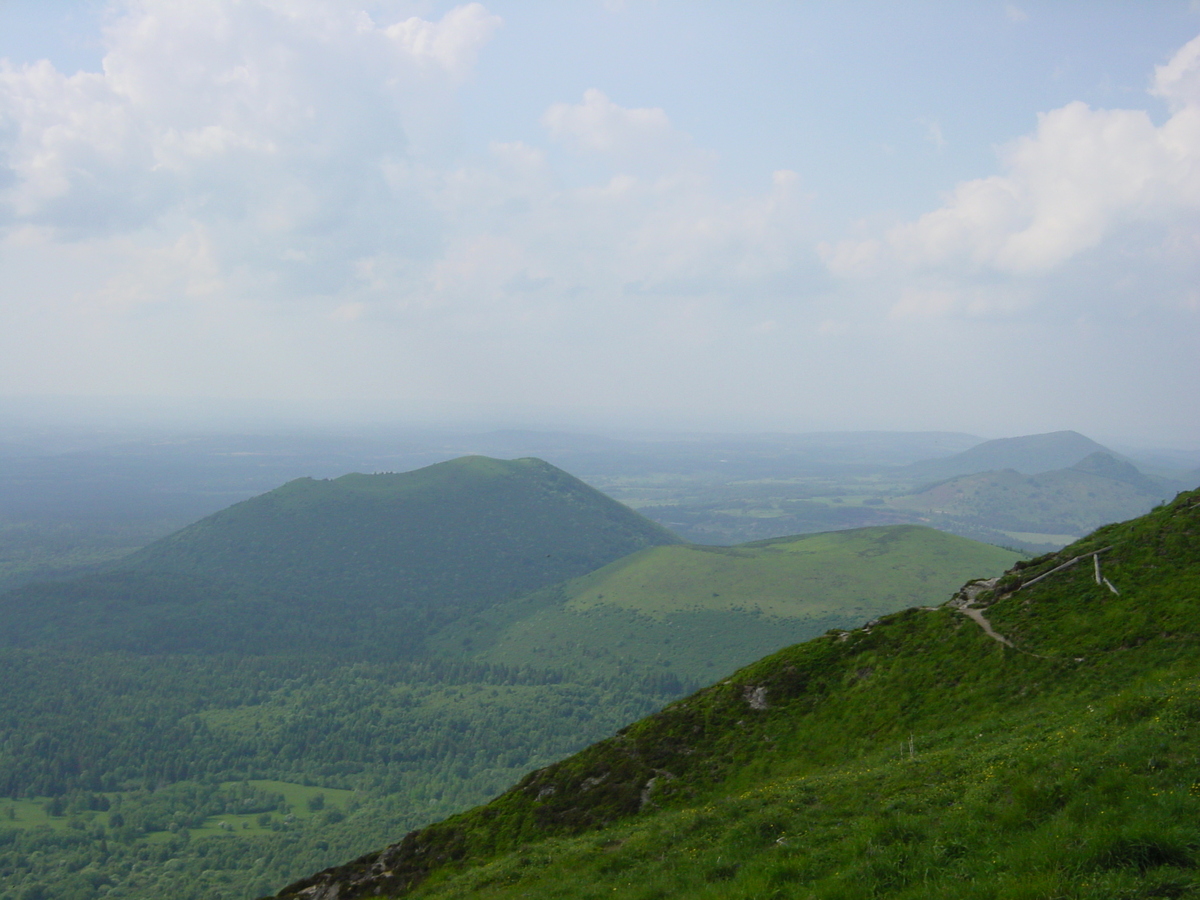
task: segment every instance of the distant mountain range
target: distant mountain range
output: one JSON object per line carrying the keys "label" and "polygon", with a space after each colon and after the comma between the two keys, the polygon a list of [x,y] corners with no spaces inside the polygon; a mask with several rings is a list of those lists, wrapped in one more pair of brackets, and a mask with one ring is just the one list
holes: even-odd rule
{"label": "distant mountain range", "polygon": [[920,461],[906,467],[907,474],[919,478],[939,479],[990,471],[1009,469],[1025,474],[1033,474],[1070,467],[1096,451],[1113,455],[1113,451],[1079,433],[1070,430],[1041,434],[989,440],[948,457]]}
{"label": "distant mountain range", "polygon": [[[1099,445],[1076,440],[1077,459],[1044,459],[1029,467],[1020,459],[966,457],[947,473],[938,461],[970,450],[977,457],[990,446],[1010,447],[1052,435],[989,442],[967,434],[928,432],[869,432],[721,435],[644,435],[636,439],[525,431],[501,431],[484,434],[397,431],[391,433],[282,435],[183,435],[164,440],[72,435],[28,436],[28,445],[11,447],[0,468],[0,591],[25,583],[92,572],[196,520],[302,476],[331,479],[348,472],[408,471],[466,455],[541,457],[694,542],[727,545],[795,534],[914,521],[957,529],[955,523],[936,522],[886,506],[884,500],[908,494],[951,476],[1012,468],[1027,474],[1072,466]],[[1200,461],[1198,451],[1126,451],[1147,476],[1177,478],[1181,489],[1200,485],[1200,472],[1187,475]],[[975,538],[1017,544],[998,531],[959,532]],[[1049,544],[1042,540],[1019,545],[1034,551]]]}
{"label": "distant mountain range", "polygon": [[[1012,467],[957,476],[888,502],[889,508],[915,511],[929,518],[930,523],[971,537],[1035,549],[1048,549],[1074,540],[1104,523],[1123,521],[1143,513],[1187,487],[1184,483],[1145,475],[1130,462],[1100,449],[1061,469],[1025,474]],[[1038,456],[1029,444],[1006,444],[982,457],[991,460],[1024,461],[1029,469]],[[1043,462],[1062,455],[1058,452],[1064,444],[1083,450],[1091,442],[1078,436],[1060,439],[1056,436],[1049,442],[1032,441],[1033,445],[1048,443],[1054,451],[1040,457]],[[1000,452],[1015,445],[1018,451],[1008,454]]]}
{"label": "distant mountain range", "polygon": [[1048,540],[1059,534],[1064,543],[1108,522],[1119,522],[1147,511],[1174,492],[1140,472],[1130,464],[1100,450],[1069,467],[1029,476],[1009,469],[960,476],[890,502],[892,508],[916,510],[924,514],[949,517],[969,527],[988,528],[1017,541],[1036,542],[1039,535]]}
{"label": "distant mountain range", "polygon": [[[1058,548],[1103,523],[1128,519],[1148,511],[1153,505],[1200,484],[1200,476],[1183,475],[1166,468],[1147,475],[1130,460],[1075,432],[1064,431],[981,442],[959,452],[900,465],[878,466],[788,478],[783,470],[772,477],[743,477],[682,498],[649,489],[633,499],[640,511],[693,541],[718,545],[765,539],[774,536],[906,523],[924,524],[973,539],[1038,553]],[[629,493],[621,486],[618,497]]]}

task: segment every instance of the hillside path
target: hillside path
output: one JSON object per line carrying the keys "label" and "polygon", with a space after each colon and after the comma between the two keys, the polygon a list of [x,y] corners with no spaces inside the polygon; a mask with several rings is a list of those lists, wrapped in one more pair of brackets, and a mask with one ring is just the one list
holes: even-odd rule
{"label": "hillside path", "polygon": [[[988,636],[1004,645],[1029,655],[1044,659],[1049,658],[1016,647],[1010,640],[994,630],[981,609],[971,605],[982,592],[994,589],[999,578],[970,582],[948,605],[975,621]],[[1113,548],[1109,546],[1077,556],[1016,587],[1012,593],[1033,585],[1054,574],[1071,567],[1089,556],[1093,559],[1095,580],[1098,585],[1103,584],[1114,594],[1119,594],[1118,589],[1106,578],[1102,576],[1099,555]]]}
{"label": "hillside path", "polygon": [[1010,640],[994,630],[984,614],[983,610],[972,606],[978,596],[985,591],[993,590],[999,580],[999,577],[990,579],[973,581],[967,584],[947,605],[968,617],[978,625],[987,636],[1004,645],[1014,649],[1018,649]]}
{"label": "hillside path", "polygon": [[989,637],[1005,645],[1016,649],[1012,642],[1008,639],[995,631],[985,617],[982,610],[974,608],[962,607],[958,607],[958,611],[975,621]]}

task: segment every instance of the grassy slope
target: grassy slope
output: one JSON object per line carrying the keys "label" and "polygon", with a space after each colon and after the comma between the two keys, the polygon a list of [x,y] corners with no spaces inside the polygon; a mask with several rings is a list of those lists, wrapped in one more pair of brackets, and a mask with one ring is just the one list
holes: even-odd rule
{"label": "grassy slope", "polygon": [[[1137,521],[1107,527],[1070,548],[1013,570],[984,601],[995,626],[1015,638],[1017,650],[1003,646],[954,609],[904,611],[868,629],[826,636],[782,651],[568,759],[531,775],[490,804],[409,835],[399,844],[295,887],[338,883],[340,899],[371,892],[428,897],[674,897],[739,898],[799,895],[815,897],[1078,898],[1184,897],[1200,895],[1200,760],[1194,750],[1200,738],[1200,493],[1191,493]],[[1078,554],[1104,548],[1103,573],[1121,592],[1098,585],[1089,559],[1014,593],[1015,588]]]}
{"label": "grassy slope", "polygon": [[1018,554],[923,527],[907,525],[861,529],[770,540],[728,548],[688,545],[651,548],[626,557],[585,576],[497,608],[445,631],[438,642],[445,652],[467,647],[478,661],[507,664],[570,665],[601,673],[632,666],[659,665],[684,679],[702,683],[791,643],[809,639],[832,628],[848,628],[912,605],[941,602],[968,578],[997,574],[1016,561]]}

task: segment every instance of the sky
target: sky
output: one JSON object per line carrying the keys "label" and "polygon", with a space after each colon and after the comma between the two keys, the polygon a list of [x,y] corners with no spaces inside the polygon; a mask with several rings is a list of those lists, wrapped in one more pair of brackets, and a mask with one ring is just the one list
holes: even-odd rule
{"label": "sky", "polygon": [[1200,5],[1186,2],[604,2],[372,3],[308,0],[132,0],[125,2],[0,0],[0,399],[43,402],[280,407],[365,421],[485,421],[525,426],[747,431],[954,430],[992,437],[1066,429],[1143,446],[1200,447]]}

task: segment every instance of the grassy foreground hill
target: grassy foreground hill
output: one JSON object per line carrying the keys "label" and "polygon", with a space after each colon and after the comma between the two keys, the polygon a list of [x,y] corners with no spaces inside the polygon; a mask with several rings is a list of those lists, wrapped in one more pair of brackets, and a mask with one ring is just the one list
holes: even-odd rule
{"label": "grassy foreground hill", "polygon": [[1193,491],[1137,520],[1104,527],[1062,551],[1020,564],[995,581],[968,585],[952,605],[901,612],[858,630],[832,633],[774,654],[559,763],[533,773],[489,804],[409,834],[397,844],[290,886],[278,897],[347,900],[358,896],[510,898],[762,898],[1116,898],[1200,896],[1200,502]]}

